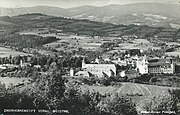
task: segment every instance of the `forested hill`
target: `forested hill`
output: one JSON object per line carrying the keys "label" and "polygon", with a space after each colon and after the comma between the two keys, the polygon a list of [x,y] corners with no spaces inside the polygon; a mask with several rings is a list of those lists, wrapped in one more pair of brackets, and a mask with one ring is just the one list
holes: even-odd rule
{"label": "forested hill", "polygon": [[65,17],[69,17],[77,19],[88,19],[92,21],[96,21],[112,23],[119,24],[125,24],[127,25],[137,23],[141,25],[147,25],[155,27],[173,27],[173,25],[176,29],[176,25],[179,29],[180,21],[180,5],[178,4],[174,4],[168,3],[170,4],[157,3],[153,3],[147,2],[149,3],[139,3],[127,4],[123,5],[113,4],[105,6],[100,7],[87,5],[71,8],[66,9],[57,7],[47,6],[24,7],[16,8],[0,8],[0,16],[15,16],[23,14],[32,13],[40,13],[48,15]]}
{"label": "forested hill", "polygon": [[83,19],[83,20],[69,18],[50,16],[39,13],[35,13],[33,14],[27,14],[10,17],[6,16],[2,17],[0,17],[0,35],[4,34],[8,35],[9,33],[12,34],[25,30],[36,28],[49,28],[61,30],[64,33],[70,33],[78,35],[103,36],[102,37],[106,36],[119,37],[120,37],[124,35],[136,35],[141,38],[145,38],[157,36],[160,38],[176,39],[180,39],[180,31],[176,29],[172,28],[152,27],[151,27],[144,25],[140,26],[134,25],[116,25],[109,23],[105,23],[101,22],[91,21]]}

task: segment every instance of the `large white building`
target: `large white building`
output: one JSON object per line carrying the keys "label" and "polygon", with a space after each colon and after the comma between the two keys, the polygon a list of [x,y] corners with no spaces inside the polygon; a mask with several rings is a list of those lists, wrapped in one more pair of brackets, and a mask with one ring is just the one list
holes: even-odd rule
{"label": "large white building", "polygon": [[148,74],[148,61],[146,57],[147,56],[143,56],[143,57],[138,58],[136,62],[136,67],[137,71],[141,74]]}
{"label": "large white building", "polygon": [[175,65],[172,59],[147,59],[145,55],[144,57],[139,57],[141,58],[137,59],[136,63],[136,67],[137,71],[141,74],[149,74],[147,73],[156,74],[160,74],[162,73],[167,74],[171,74],[175,73]]}
{"label": "large white building", "polygon": [[166,74],[171,74],[175,73],[175,65],[172,59],[152,59],[154,60],[149,60],[149,66],[148,64],[149,73],[155,74],[159,74],[163,73]]}
{"label": "large white building", "polygon": [[103,77],[107,77],[116,76],[116,68],[114,64],[86,64],[84,60],[82,62],[82,71],[78,71],[80,72],[76,73],[76,77],[77,76],[91,77],[92,76],[100,78]]}

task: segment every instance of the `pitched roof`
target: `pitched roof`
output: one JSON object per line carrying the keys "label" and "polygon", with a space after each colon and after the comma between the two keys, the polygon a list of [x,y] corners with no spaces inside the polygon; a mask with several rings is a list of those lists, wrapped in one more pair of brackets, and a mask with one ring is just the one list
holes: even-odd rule
{"label": "pitched roof", "polygon": [[149,60],[149,66],[163,66],[167,65],[172,64],[172,59],[152,59],[154,60]]}
{"label": "pitched roof", "polygon": [[87,64],[84,66],[88,67],[101,68],[115,68],[115,65],[113,64]]}

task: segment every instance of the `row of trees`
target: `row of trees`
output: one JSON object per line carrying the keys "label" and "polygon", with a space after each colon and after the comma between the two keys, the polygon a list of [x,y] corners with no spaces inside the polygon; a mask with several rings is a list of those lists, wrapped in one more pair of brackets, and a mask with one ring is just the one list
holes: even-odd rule
{"label": "row of trees", "polygon": [[0,42],[1,43],[2,43],[8,46],[15,47],[20,48],[18,49],[27,48],[35,48],[35,47],[43,45],[49,43],[53,42],[57,40],[56,37],[43,37],[32,35],[21,35],[16,34],[9,36],[5,36],[1,37]]}

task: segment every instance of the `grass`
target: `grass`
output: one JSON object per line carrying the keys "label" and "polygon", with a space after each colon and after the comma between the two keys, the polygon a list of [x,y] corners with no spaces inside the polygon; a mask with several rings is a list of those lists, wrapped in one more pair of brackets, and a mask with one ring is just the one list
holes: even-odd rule
{"label": "grass", "polygon": [[176,89],[173,87],[166,87],[162,86],[148,85],[143,84],[129,83],[122,83],[122,86],[107,86],[109,87],[101,86],[86,86],[88,85],[82,86],[83,91],[84,90],[88,90],[93,91],[93,90],[97,91],[102,94],[109,93],[114,93],[129,94],[129,95],[142,94],[144,96],[154,95],[158,95],[164,92],[168,91],[168,89]]}
{"label": "grass", "polygon": [[29,79],[27,78],[18,78],[12,77],[14,78],[6,77],[0,77],[0,82],[5,84],[7,88],[7,86],[13,84],[14,85],[18,85],[19,84],[28,82]]}
{"label": "grass", "polygon": [[9,57],[11,55],[12,56],[14,56],[23,55],[21,56],[25,55],[29,55],[29,54],[17,51],[6,48],[2,47],[0,47],[0,57]]}
{"label": "grass", "polygon": [[[67,36],[69,35],[65,36],[61,36],[57,42],[53,42],[48,44],[45,44],[44,47],[48,47],[55,48],[58,50],[62,50],[66,51],[73,50],[77,50],[78,48],[89,49],[95,49],[95,50],[99,48],[100,48],[101,44],[105,42],[106,41],[101,40],[101,38],[95,38],[93,39],[89,36],[83,36],[71,35]],[[59,44],[59,48],[58,46]]]}
{"label": "grass", "polygon": [[[78,50],[76,49],[80,47],[84,49],[98,50],[96,49],[100,48],[101,44],[106,43],[104,42],[109,42],[107,41],[102,40],[105,39],[105,38],[96,38],[92,39],[91,37],[87,36],[81,36],[72,35],[68,36],[62,36],[58,38],[61,39],[56,42],[51,43],[43,45],[45,46],[43,47],[47,47],[56,48],[58,50],[62,50],[66,51],[71,50]],[[134,43],[123,43],[118,45],[121,47],[116,48],[116,50],[127,49],[141,49],[148,50],[149,48],[158,49],[158,47],[153,47],[153,44],[148,41],[145,39],[134,39],[136,40],[132,41]],[[110,37],[106,38],[107,39],[111,41],[116,40],[114,39],[118,39],[115,37]]]}
{"label": "grass", "polygon": [[153,44],[148,41],[149,40],[143,39],[135,39],[131,42],[133,43],[126,43],[128,42],[120,44],[119,45],[120,48],[118,49],[139,49],[148,50],[149,48],[154,49],[160,49],[160,47],[153,47]]}
{"label": "grass", "polygon": [[0,25],[8,25],[12,24],[12,23],[0,20]]}
{"label": "grass", "polygon": [[176,49],[175,51],[171,52],[166,52],[165,54],[169,56],[179,56],[180,54],[180,49]]}
{"label": "grass", "polygon": [[132,98],[134,102],[135,102],[137,106],[145,99],[150,96],[158,96],[166,92],[168,92],[168,89],[172,90],[173,89],[177,89],[174,87],[166,87],[162,86],[148,85],[143,84],[129,83],[125,82],[127,83],[120,83],[123,85],[119,86],[106,86],[108,87],[102,86],[94,86],[82,85],[81,87],[82,91],[90,90],[89,91],[91,92],[96,91],[94,92],[98,92],[103,95],[107,93],[113,94],[116,93],[122,94],[135,95]]}

